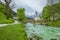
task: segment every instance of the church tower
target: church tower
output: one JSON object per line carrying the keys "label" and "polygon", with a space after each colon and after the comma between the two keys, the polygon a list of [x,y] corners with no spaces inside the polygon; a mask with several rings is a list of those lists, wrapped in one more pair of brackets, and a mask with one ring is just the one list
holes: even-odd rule
{"label": "church tower", "polygon": [[38,14],[37,11],[35,11],[35,15],[37,18]]}
{"label": "church tower", "polygon": [[34,20],[37,21],[39,21],[40,20],[40,16],[38,16],[38,12],[36,10],[35,12],[35,16]]}

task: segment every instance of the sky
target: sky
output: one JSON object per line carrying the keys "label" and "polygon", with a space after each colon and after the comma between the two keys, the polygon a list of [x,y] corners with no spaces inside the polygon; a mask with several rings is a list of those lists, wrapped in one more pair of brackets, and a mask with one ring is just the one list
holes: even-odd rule
{"label": "sky", "polygon": [[[11,4],[11,5],[14,4],[15,4],[15,8],[13,9],[16,13],[18,11],[15,11],[19,8],[25,8],[25,15],[26,15],[30,16],[35,14],[35,10],[36,11],[40,13],[42,12],[43,8],[46,4],[46,0],[13,0]],[[4,0],[2,0],[2,1],[3,1]]]}
{"label": "sky", "polygon": [[31,16],[29,15],[34,15],[35,13],[35,11],[40,12],[42,12],[43,8],[46,4],[46,1],[44,0],[14,0],[15,6],[16,6],[15,9],[12,10],[16,11],[16,9],[21,8],[25,8],[25,14]]}

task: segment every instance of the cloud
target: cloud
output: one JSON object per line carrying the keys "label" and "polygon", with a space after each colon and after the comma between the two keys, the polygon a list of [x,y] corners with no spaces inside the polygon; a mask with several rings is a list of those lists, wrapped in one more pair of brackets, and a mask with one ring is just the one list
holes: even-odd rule
{"label": "cloud", "polygon": [[41,12],[46,3],[46,1],[42,0],[17,0],[19,1],[15,0],[15,2],[17,6],[20,5],[19,7],[29,6],[30,7],[34,10],[39,11],[37,12]]}
{"label": "cloud", "polygon": [[21,8],[25,8],[26,12],[25,10],[25,15],[29,16],[34,15],[35,11],[42,12],[42,10],[46,3],[46,1],[42,0],[14,0],[16,4],[16,8],[12,10],[16,11],[17,9],[23,7]]}
{"label": "cloud", "polygon": [[40,12],[41,12],[46,3],[46,1],[42,0],[18,0],[21,2],[26,5],[27,5],[32,8],[32,9],[37,11]]}
{"label": "cloud", "polygon": [[[13,10],[16,12],[17,9],[20,8],[25,8],[25,15],[29,16],[34,15],[35,11],[42,12],[42,10],[46,3],[46,0],[14,0],[11,4],[15,3],[15,7],[16,6]],[[2,1],[3,1],[4,0],[2,0]]]}

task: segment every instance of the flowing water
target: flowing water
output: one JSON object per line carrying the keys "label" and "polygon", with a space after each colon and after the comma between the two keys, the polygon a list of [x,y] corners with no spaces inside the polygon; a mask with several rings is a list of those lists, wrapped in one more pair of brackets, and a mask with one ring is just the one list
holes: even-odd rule
{"label": "flowing water", "polygon": [[34,36],[38,36],[44,39],[41,40],[50,40],[54,39],[57,40],[55,39],[59,40],[60,38],[60,28],[58,27],[53,27],[41,25],[37,25],[29,23],[27,23],[25,29],[27,33],[27,36],[30,38]]}

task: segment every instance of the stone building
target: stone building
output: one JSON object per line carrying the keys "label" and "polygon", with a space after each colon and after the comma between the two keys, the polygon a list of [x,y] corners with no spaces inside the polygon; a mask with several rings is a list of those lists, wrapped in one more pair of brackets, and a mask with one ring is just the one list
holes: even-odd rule
{"label": "stone building", "polygon": [[37,21],[41,20],[40,19],[40,15],[39,17],[37,12],[35,12],[35,16],[34,20]]}

